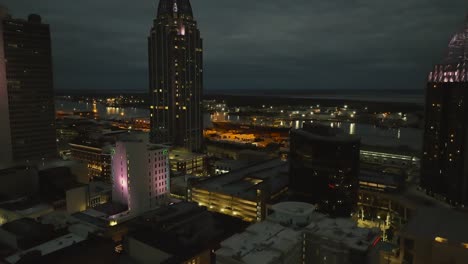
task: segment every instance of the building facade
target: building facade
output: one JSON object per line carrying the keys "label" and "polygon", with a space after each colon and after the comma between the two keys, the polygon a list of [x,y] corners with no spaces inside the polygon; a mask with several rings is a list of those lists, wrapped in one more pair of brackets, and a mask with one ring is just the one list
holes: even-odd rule
{"label": "building facade", "polygon": [[426,115],[421,174],[421,186],[429,194],[447,202],[452,205],[462,207],[468,205],[468,155],[467,151],[468,127],[468,17],[463,30],[455,35],[449,43],[449,53],[442,64],[436,66],[429,76],[426,92]]}
{"label": "building facade", "polygon": [[257,222],[265,219],[267,213],[268,205],[280,197],[286,194],[288,189],[288,163],[277,159],[249,166],[226,174],[213,176],[205,179],[197,180],[190,182],[187,193],[188,200],[208,208],[208,210],[240,218],[247,222]]}
{"label": "building facade", "polygon": [[169,156],[171,172],[173,173],[173,176],[181,175],[183,176],[187,175],[202,176],[207,176],[208,157],[207,155],[195,153],[190,152],[184,149],[172,149]]}
{"label": "building facade", "polygon": [[169,193],[170,181],[169,177],[170,173],[169,165],[168,152],[167,147],[160,145],[147,144],[142,141],[135,140],[133,141],[120,141],[116,143],[116,147],[112,154],[112,166],[113,188],[112,195],[113,201],[123,205],[127,205],[130,212],[138,214],[153,209],[166,202]]}
{"label": "building facade", "polygon": [[400,247],[398,256],[400,263],[407,264],[428,264],[445,263],[462,264],[467,262],[468,258],[468,230],[465,226],[468,219],[466,212],[458,211],[451,209],[443,209],[427,208],[421,207],[399,234],[400,236],[399,242]]}
{"label": "building facade", "polygon": [[342,216],[349,216],[355,207],[357,202],[358,182],[360,155],[360,139],[353,136],[347,135],[342,133],[338,130],[327,127],[304,124],[304,129],[291,131],[290,142],[290,179],[289,188],[293,199],[311,203],[318,204],[319,209],[323,212],[333,215]]}
{"label": "building facade", "polygon": [[7,163],[13,161],[23,162],[28,161],[36,161],[56,157],[57,153],[54,104],[54,94],[52,68],[51,39],[49,25],[42,23],[41,17],[35,14],[29,15],[28,20],[12,18],[4,8],[0,7],[0,125],[2,129],[0,136],[2,162]]}
{"label": "building facade", "polygon": [[102,145],[102,146],[90,144],[83,142],[81,143],[73,143],[69,144],[71,151],[71,158],[74,160],[79,161],[85,164],[87,168],[88,172],[89,181],[101,181],[105,182],[110,183],[112,182],[111,171],[111,145]]}
{"label": "building facade", "polygon": [[150,138],[152,143],[163,144],[168,144],[196,152],[202,149],[203,132],[202,113],[203,67],[203,58],[202,41],[197,24],[193,17],[192,9],[189,0],[160,0],[157,16],[155,20],[148,39],[149,51],[149,91],[152,102],[150,107],[151,125],[151,131]]}

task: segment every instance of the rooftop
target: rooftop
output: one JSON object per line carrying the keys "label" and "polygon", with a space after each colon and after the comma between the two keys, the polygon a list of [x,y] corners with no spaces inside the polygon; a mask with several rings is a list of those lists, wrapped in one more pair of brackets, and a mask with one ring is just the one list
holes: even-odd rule
{"label": "rooftop", "polygon": [[109,225],[109,221],[118,218],[119,222],[123,220],[127,220],[127,217],[132,217],[129,214],[128,207],[124,205],[119,204],[110,202],[110,203],[101,204],[94,208],[88,209],[82,212],[76,213],[71,215],[78,220],[92,225],[101,228],[107,228]]}
{"label": "rooftop", "polygon": [[65,235],[32,248],[25,251],[22,251],[14,255],[7,257],[6,259],[9,263],[14,264],[21,260],[22,257],[29,252],[38,251],[44,256],[60,250],[73,245],[80,242],[84,241],[86,239],[71,233],[66,235]]}
{"label": "rooftop", "polygon": [[316,217],[309,226],[306,227],[306,232],[325,239],[334,241],[346,245],[346,247],[361,251],[365,250],[376,241],[381,232],[377,229],[359,228],[354,221],[350,219],[340,218],[333,219],[321,214],[316,214]]}
{"label": "rooftop", "polygon": [[100,194],[102,193],[111,192],[112,190],[112,185],[107,183],[103,182],[94,181],[89,183],[89,191],[90,195]]}
{"label": "rooftop", "polygon": [[[358,228],[355,222],[350,219],[333,219],[321,214],[313,212],[315,206],[308,204],[287,202],[278,204],[272,208],[275,212],[265,221],[252,225],[244,232],[233,236],[221,243],[221,249],[217,250],[215,255],[225,258],[231,258],[244,263],[271,263],[294,250],[294,248],[302,246],[302,233],[312,234],[314,240],[324,239],[334,241],[349,248],[360,250],[365,250],[376,241],[379,236],[379,230]],[[310,215],[309,224],[302,228],[289,226],[284,225],[279,218],[274,215],[278,213],[284,213],[285,210],[294,218],[296,213]]]}
{"label": "rooftop", "polygon": [[256,186],[261,183],[266,182],[270,184],[272,191],[278,190],[287,185],[288,178],[287,180],[288,163],[280,160],[281,159],[275,159],[266,161],[236,170],[226,174],[211,177],[200,181],[194,185],[195,188],[200,189],[204,189],[212,192],[216,192],[230,195],[246,199],[255,199],[256,195]]}
{"label": "rooftop", "polygon": [[22,218],[5,224],[0,228],[20,238],[25,237],[32,238],[30,237],[35,237],[48,236],[52,229],[49,225],[44,225],[30,218]]}
{"label": "rooftop", "polygon": [[280,224],[268,221],[262,222],[249,226],[245,232],[233,236],[221,243],[221,249],[216,251],[216,255],[229,258],[231,257],[244,263],[270,263],[274,260],[279,258],[295,247],[299,246],[301,235],[301,231],[296,231],[289,228],[281,226]]}
{"label": "rooftop", "polygon": [[41,257],[35,263],[63,263],[72,264],[95,263],[120,263],[119,260],[122,256],[115,252],[115,243],[113,240],[94,236],[87,237],[89,238],[78,243],[78,239],[74,244]]}
{"label": "rooftop", "polygon": [[196,153],[190,152],[183,149],[171,149],[169,154],[169,158],[172,160],[181,161],[191,160],[193,159],[205,157],[207,155]]}
{"label": "rooftop", "polygon": [[182,202],[172,205],[163,207],[145,214],[131,222],[129,236],[148,245],[161,250],[177,258],[183,262],[186,257],[190,257],[202,251],[216,247],[220,242],[236,232],[241,231],[247,224],[239,219],[217,213],[209,212],[206,208],[197,206],[195,203]]}
{"label": "rooftop", "polygon": [[272,209],[276,212],[283,213],[295,216],[305,216],[309,215],[316,210],[315,206],[307,203],[297,202],[282,202],[284,203],[279,203],[272,206]]}

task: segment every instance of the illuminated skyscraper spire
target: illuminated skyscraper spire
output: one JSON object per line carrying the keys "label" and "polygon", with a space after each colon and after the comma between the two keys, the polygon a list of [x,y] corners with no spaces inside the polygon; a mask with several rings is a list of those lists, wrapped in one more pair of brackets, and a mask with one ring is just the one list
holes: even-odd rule
{"label": "illuminated skyscraper spire", "polygon": [[463,207],[468,206],[468,96],[468,17],[464,24],[463,29],[454,35],[448,45],[448,54],[440,64],[435,66],[434,70],[430,73],[426,93],[426,104],[424,142],[421,164],[421,186],[427,193],[445,201],[451,205]]}
{"label": "illuminated skyscraper spire", "polygon": [[158,11],[157,15],[159,19],[160,18],[164,16],[173,16],[175,13],[179,16],[189,17],[193,17],[193,14],[191,5],[189,0],[160,0],[158,7]]}
{"label": "illuminated skyscraper spire", "polygon": [[449,47],[448,54],[444,62],[446,64],[453,64],[468,63],[468,15],[467,15],[463,29],[454,35],[449,44],[448,49]]}
{"label": "illuminated skyscraper spire", "polygon": [[447,55],[444,59],[441,64],[436,65],[433,71],[429,75],[429,81],[437,83],[452,82],[468,82],[468,14],[463,28],[453,36],[448,45],[448,51]]}

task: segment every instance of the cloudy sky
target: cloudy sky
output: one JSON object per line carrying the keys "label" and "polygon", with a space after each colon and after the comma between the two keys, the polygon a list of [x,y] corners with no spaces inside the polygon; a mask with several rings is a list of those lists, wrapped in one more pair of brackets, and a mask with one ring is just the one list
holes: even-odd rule
{"label": "cloudy sky", "polygon": [[[256,0],[191,0],[193,9],[204,39],[205,63],[205,90],[218,91],[236,89],[423,89],[428,70],[444,56],[447,44],[452,34],[461,28],[468,8],[465,0]],[[156,12],[157,0],[2,0],[14,17],[25,17],[30,13],[38,13],[51,25],[56,85],[57,90],[75,89],[90,90],[147,90],[147,36]]]}

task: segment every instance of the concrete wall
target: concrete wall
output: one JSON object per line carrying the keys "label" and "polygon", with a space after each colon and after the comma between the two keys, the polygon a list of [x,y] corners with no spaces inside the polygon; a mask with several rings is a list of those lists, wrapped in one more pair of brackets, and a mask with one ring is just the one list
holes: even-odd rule
{"label": "concrete wall", "polygon": [[160,263],[171,257],[171,255],[150,246],[141,242],[130,237],[126,241],[126,250],[131,258],[138,263],[143,264],[149,264]]}
{"label": "concrete wall", "polygon": [[71,214],[84,211],[87,209],[89,195],[88,194],[88,186],[82,186],[66,191],[66,200],[67,212]]}

